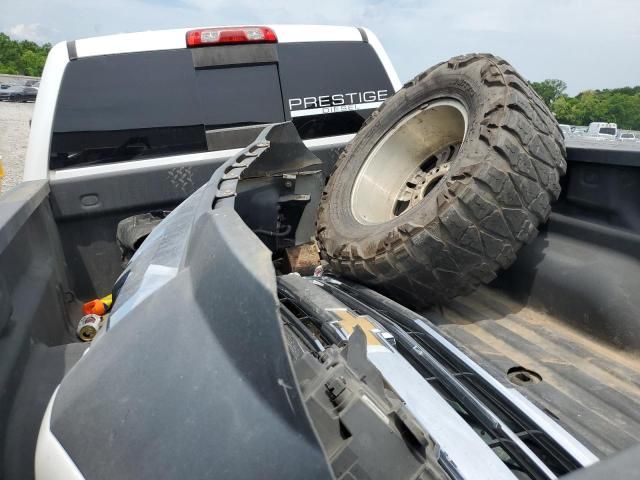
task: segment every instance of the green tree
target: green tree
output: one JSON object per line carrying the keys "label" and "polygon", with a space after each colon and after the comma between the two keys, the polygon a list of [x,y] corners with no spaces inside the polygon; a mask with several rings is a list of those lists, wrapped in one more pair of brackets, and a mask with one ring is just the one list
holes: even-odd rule
{"label": "green tree", "polygon": [[6,34],[0,32],[0,73],[36,76],[41,76],[42,70],[51,45],[47,43],[39,45],[34,42],[26,40],[20,41],[13,40]]}
{"label": "green tree", "polygon": [[575,125],[587,125],[592,122],[597,121],[616,122],[621,129],[640,130],[640,86],[600,90],[590,90],[582,92],[574,97],[570,97],[563,93],[566,88],[566,84],[560,80],[546,80],[542,82],[535,82],[531,84],[545,101],[560,123],[565,123]]}
{"label": "green tree", "polygon": [[542,98],[549,107],[551,107],[555,101],[563,95],[567,87],[566,83],[564,81],[557,79],[547,79],[541,82],[532,82],[531,85],[534,89]]}
{"label": "green tree", "polygon": [[565,95],[563,95],[556,100],[553,105],[553,111],[559,123],[570,124],[572,125],[580,123],[576,119],[574,112],[575,103],[575,99],[569,97]]}

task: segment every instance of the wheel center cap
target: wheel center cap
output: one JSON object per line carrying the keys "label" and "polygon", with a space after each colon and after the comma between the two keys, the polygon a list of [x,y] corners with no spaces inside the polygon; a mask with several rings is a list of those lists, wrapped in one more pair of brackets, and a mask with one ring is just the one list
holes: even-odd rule
{"label": "wheel center cap", "polygon": [[427,197],[448,173],[450,168],[451,162],[457,154],[461,144],[455,144],[446,147],[440,151],[426,159],[406,182],[404,187],[400,192],[396,198],[393,210],[394,216],[399,216]]}

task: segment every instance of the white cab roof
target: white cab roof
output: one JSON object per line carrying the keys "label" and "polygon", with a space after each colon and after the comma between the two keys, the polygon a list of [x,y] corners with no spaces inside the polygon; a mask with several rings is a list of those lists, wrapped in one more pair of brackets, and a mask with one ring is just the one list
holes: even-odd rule
{"label": "white cab roof", "polygon": [[[66,66],[70,62],[67,42],[60,42],[53,47],[48,56],[34,110],[23,176],[24,181],[49,178],[48,161],[54,112],[59,89]],[[186,33],[193,29],[224,27],[217,25],[119,34],[75,40],[75,53],[76,58],[126,53],[186,48]],[[376,35],[368,29],[348,26],[310,25],[258,25],[270,27],[276,34],[278,43],[361,41],[367,41],[375,51],[387,73],[395,91],[399,90],[402,86],[394,67]]]}
{"label": "white cab roof", "polygon": [[[119,34],[82,39],[76,40],[76,49],[78,57],[170,49],[186,48],[186,33],[191,30],[202,28],[219,28],[219,26],[211,26],[207,27],[198,27]],[[344,26],[307,25],[264,25],[275,31],[279,43],[330,41],[363,41],[359,28]]]}

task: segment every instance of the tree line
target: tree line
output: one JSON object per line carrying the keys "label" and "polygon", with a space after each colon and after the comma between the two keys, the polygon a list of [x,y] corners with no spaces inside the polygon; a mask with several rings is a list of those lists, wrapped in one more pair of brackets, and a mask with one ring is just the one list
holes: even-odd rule
{"label": "tree line", "polygon": [[0,73],[33,76],[41,76],[47,55],[51,48],[51,44],[47,43],[40,45],[34,42],[26,40],[19,41],[13,40],[6,34],[0,32]]}
{"label": "tree line", "polygon": [[572,98],[565,93],[566,83],[557,79],[548,79],[541,82],[532,82],[531,84],[554,114],[558,122],[573,125],[588,125],[596,121],[615,122],[620,129],[640,130],[640,86],[611,89],[584,91]]}

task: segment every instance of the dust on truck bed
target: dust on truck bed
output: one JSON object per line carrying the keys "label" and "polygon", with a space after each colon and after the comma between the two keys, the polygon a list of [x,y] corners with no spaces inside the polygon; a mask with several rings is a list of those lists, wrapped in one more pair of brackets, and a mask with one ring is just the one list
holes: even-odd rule
{"label": "dust on truck bed", "polygon": [[515,301],[496,288],[484,287],[471,295],[458,298],[446,306],[432,308],[424,314],[439,326],[440,332],[506,386],[514,387],[558,422],[601,458],[630,447],[640,442],[640,360],[578,330],[573,328],[554,316]]}

